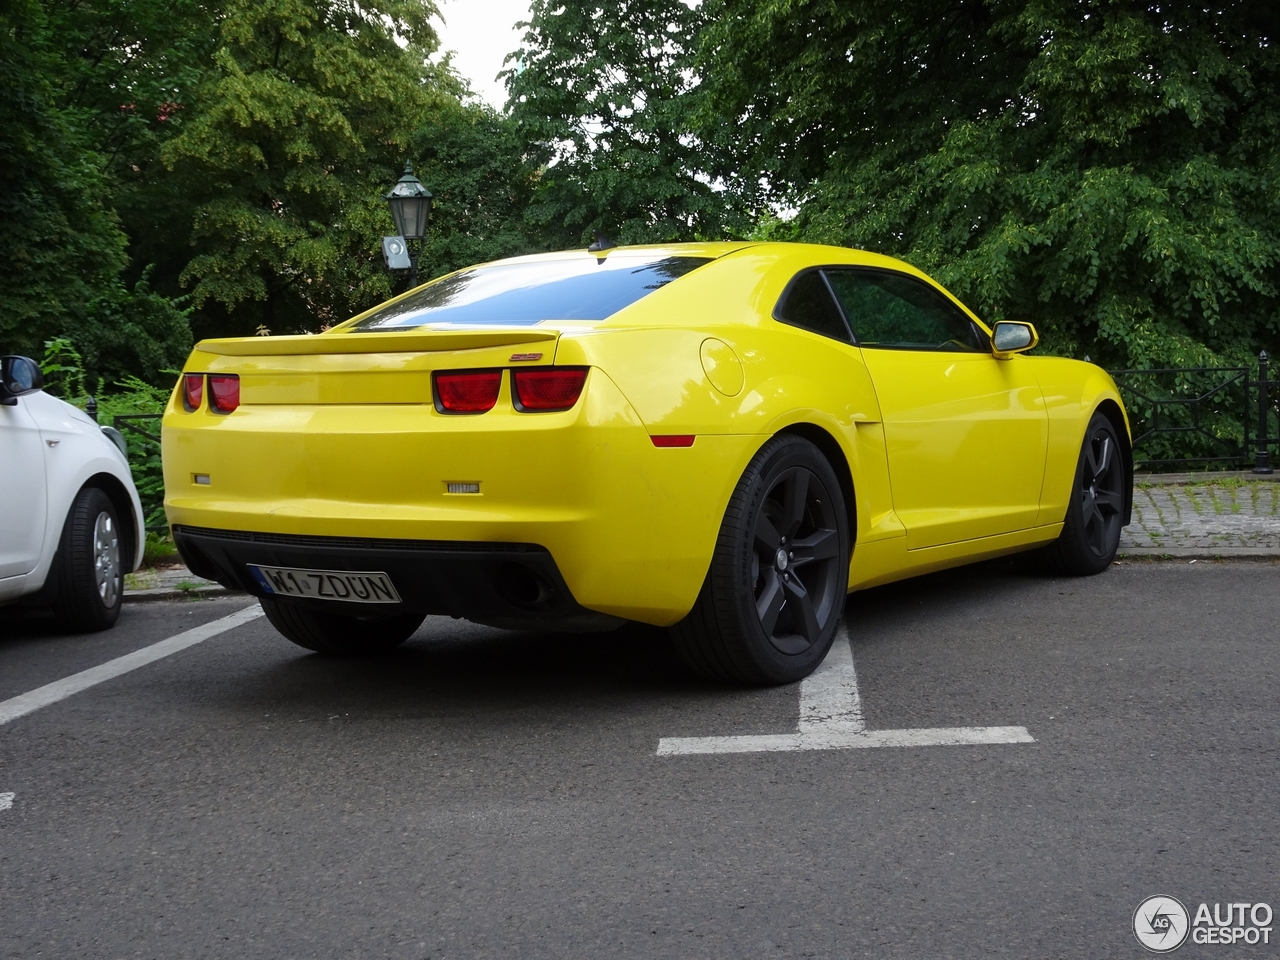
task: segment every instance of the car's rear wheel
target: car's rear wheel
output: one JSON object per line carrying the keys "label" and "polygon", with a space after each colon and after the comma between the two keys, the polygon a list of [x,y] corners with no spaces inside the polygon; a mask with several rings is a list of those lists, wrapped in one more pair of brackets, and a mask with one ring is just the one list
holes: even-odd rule
{"label": "car's rear wheel", "polygon": [[723,520],[707,578],[691,613],[672,629],[673,641],[689,667],[709,679],[756,685],[786,684],[807,677],[823,660],[837,631],[846,596],[850,548],[845,506],[834,470],[818,448],[801,437],[783,434],[767,442],[748,465],[731,498]]}
{"label": "car's rear wheel", "polygon": [[274,598],[260,597],[260,603],[269,621],[287,639],[309,650],[337,656],[368,656],[380,654],[398,646],[414,634],[425,618],[423,614],[409,613],[362,616],[320,610]]}
{"label": "car's rear wheel", "polygon": [[73,502],[65,522],[51,574],[57,577],[57,592],[53,610],[60,626],[71,632],[96,632],[112,627],[119,617],[123,594],[125,544],[122,540],[115,505],[101,489],[86,486],[80,490]]}
{"label": "car's rear wheel", "polygon": [[1046,555],[1052,567],[1059,572],[1075,576],[1092,575],[1102,572],[1112,563],[1118,548],[1123,522],[1127,475],[1118,435],[1111,421],[1104,414],[1096,413],[1088,424],[1072,487],[1072,495],[1059,538],[1047,548]]}

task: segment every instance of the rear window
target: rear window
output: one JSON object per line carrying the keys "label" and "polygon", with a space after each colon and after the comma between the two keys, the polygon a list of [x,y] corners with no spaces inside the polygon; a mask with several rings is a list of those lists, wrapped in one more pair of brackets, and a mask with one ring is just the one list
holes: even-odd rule
{"label": "rear window", "polygon": [[602,320],[713,259],[687,256],[612,256],[601,261],[594,257],[577,257],[561,260],[500,263],[464,270],[426,285],[405,298],[374,312],[345,330],[365,332],[411,328],[427,324],[506,325],[529,325],[558,320]]}

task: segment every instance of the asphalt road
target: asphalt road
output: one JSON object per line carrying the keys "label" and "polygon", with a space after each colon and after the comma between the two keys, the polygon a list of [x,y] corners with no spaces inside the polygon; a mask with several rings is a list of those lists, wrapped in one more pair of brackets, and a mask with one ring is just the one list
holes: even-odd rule
{"label": "asphalt road", "polygon": [[[434,618],[396,654],[368,663],[325,659],[289,645],[262,618],[0,726],[0,832],[0,957],[104,958],[1097,957],[1144,957],[1130,927],[1135,907],[1151,894],[1171,894],[1187,904],[1266,901],[1280,910],[1280,564],[1125,564],[1091,580],[1054,580],[1005,561],[855,595],[847,614],[867,728],[1025,725],[1035,743],[657,757],[659,738],[795,731],[799,689],[719,689],[688,677],[658,633],[638,630],[593,637],[515,634]],[[130,605],[109,634],[62,638],[38,618],[0,611],[0,702],[246,606],[242,598]],[[1268,946],[1183,946],[1175,957],[1280,957],[1275,937]]]}

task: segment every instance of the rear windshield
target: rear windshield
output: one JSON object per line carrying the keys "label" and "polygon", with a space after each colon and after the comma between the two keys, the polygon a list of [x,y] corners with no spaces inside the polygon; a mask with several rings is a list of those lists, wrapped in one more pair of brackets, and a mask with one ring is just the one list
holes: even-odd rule
{"label": "rear windshield", "polygon": [[670,282],[711,261],[708,257],[676,256],[611,256],[601,262],[592,256],[560,260],[500,263],[464,270],[424,286],[408,296],[377,311],[345,329],[355,332],[403,329],[429,324],[531,325],[555,320],[602,320]]}

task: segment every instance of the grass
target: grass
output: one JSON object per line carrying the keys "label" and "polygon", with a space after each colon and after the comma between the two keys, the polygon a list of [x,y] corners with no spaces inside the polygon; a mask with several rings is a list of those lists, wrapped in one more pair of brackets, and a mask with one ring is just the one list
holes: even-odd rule
{"label": "grass", "polygon": [[147,532],[142,567],[147,568],[181,562],[175,545],[169,536],[151,532]]}

